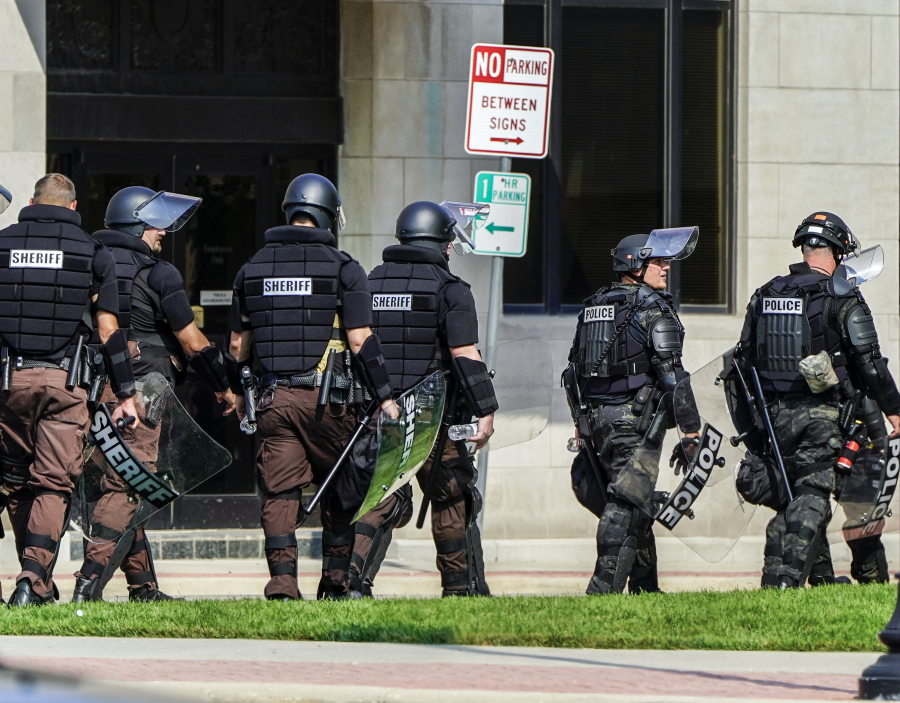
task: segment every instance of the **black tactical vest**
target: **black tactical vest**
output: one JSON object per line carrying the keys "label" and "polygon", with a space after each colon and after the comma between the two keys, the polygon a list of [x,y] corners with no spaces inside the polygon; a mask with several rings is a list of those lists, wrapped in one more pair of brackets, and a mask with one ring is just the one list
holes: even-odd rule
{"label": "black tactical vest", "polygon": [[352,260],[350,256],[333,248],[328,242],[334,238],[324,230],[293,226],[280,226],[265,232],[266,245],[244,266],[244,296],[259,360],[264,371],[280,375],[302,373],[314,369],[324,354],[334,332],[334,319],[339,310],[339,275],[341,267]]}
{"label": "black tactical vest", "polygon": [[36,205],[23,208],[17,223],[0,232],[0,338],[13,354],[59,363],[79,331],[87,332],[91,321],[90,306],[93,258],[97,243],[79,228],[80,216],[73,211],[57,206]]}
{"label": "black tactical vest", "polygon": [[791,274],[773,279],[758,290],[756,304],[752,311],[755,329],[753,338],[755,365],[761,377],[764,389],[781,393],[811,393],[807,383],[799,371],[800,363],[805,357],[827,350],[838,377],[842,382],[846,377],[846,356],[843,349],[837,313],[847,299],[855,297],[854,289],[847,284],[838,283],[840,290],[835,289],[835,279],[816,272],[812,272],[804,265],[793,265]]}
{"label": "black tactical vest", "polygon": [[119,299],[119,311],[117,318],[119,328],[125,330],[129,340],[139,341],[143,356],[150,356],[149,347],[165,349],[168,354],[181,357],[184,353],[181,346],[164,317],[159,294],[151,288],[148,279],[155,266],[161,263],[159,259],[152,256],[149,248],[143,240],[132,235],[110,230],[102,230],[95,233],[94,237],[107,246],[115,259]]}
{"label": "black tactical vest", "polygon": [[579,347],[576,358],[577,368],[580,375],[589,381],[589,387],[592,394],[612,395],[629,393],[643,386],[654,383],[655,375],[652,371],[651,358],[646,345],[648,340],[635,337],[635,317],[639,312],[655,307],[676,317],[669,304],[670,295],[655,291],[646,286],[629,290],[602,288],[597,294],[585,300]]}
{"label": "black tactical vest", "polygon": [[[373,297],[373,330],[380,339],[394,392],[403,392],[413,387],[437,369],[450,369],[450,351],[440,334],[439,301],[445,286],[462,281],[439,263],[428,263],[423,261],[431,252],[420,247],[402,245],[390,247],[390,260],[376,267],[369,275],[370,290]],[[408,253],[410,261],[398,260]]]}

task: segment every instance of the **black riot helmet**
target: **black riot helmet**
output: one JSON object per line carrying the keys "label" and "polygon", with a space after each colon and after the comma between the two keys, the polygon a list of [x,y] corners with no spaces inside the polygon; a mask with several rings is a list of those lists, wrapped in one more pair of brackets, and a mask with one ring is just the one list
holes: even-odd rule
{"label": "black riot helmet", "polygon": [[189,220],[199,207],[201,202],[200,198],[161,191],[155,192],[142,186],[131,186],[118,191],[109,201],[104,219],[104,224],[106,228],[140,237],[147,228],[161,229],[172,232],[177,231]]}
{"label": "black riot helmet", "polygon": [[304,213],[311,217],[319,228],[331,231],[336,237],[344,227],[345,219],[340,197],[337,190],[330,180],[318,174],[309,173],[301,175],[293,179],[287,188],[281,208],[285,213],[288,225],[298,213]]}
{"label": "black riot helmet", "polygon": [[843,220],[835,214],[823,211],[818,211],[805,218],[796,229],[792,243],[795,248],[803,244],[815,247],[830,246],[838,258],[853,252],[859,248],[858,242]]}
{"label": "black riot helmet", "polygon": [[699,228],[695,226],[653,230],[650,234],[637,234],[626,237],[610,252],[614,259],[613,270],[620,275],[629,274],[640,280],[643,268],[652,258],[664,258],[668,260],[679,260],[687,258],[695,250],[699,234]]}
{"label": "black riot helmet", "polygon": [[442,251],[446,251],[446,244],[454,241],[457,236],[454,228],[458,222],[445,207],[429,201],[418,201],[406,206],[399,215],[396,224],[396,237],[401,243],[415,245]]}

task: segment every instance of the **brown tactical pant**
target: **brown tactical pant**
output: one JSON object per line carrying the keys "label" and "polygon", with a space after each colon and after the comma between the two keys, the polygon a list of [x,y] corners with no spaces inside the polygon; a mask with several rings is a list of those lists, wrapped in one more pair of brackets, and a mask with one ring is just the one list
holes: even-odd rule
{"label": "brown tactical pant", "polygon": [[[301,491],[312,483],[320,483],[331,469],[355,430],[356,420],[351,410],[341,405],[331,404],[318,409],[318,389],[277,387],[270,404],[261,404],[258,414],[257,481],[264,498],[261,521],[266,539],[265,551],[271,577],[263,592],[267,598],[285,597],[295,599],[301,598],[297,582],[297,550],[294,536],[300,510]],[[346,593],[354,528],[350,523],[356,511],[344,511],[336,497],[327,494],[322,503],[323,547],[323,565],[318,596],[337,596]]]}
{"label": "brown tactical pant", "polygon": [[[107,541],[101,542],[92,542],[85,540],[85,560],[75,577],[95,579],[101,576],[116,549],[118,537],[130,527],[138,503],[129,499],[126,485],[122,478],[108,467],[98,451],[91,460],[101,461],[106,468],[101,485],[102,495],[95,508],[93,515],[94,531],[103,540],[105,532]],[[138,526],[131,549],[119,565],[125,576],[130,591],[145,586],[151,590],[157,587],[156,575],[148,549],[143,528]],[[141,424],[135,429],[131,424],[121,431],[121,435],[137,457],[150,471],[155,472],[161,426],[149,427],[145,421],[142,395],[138,392],[134,398]],[[107,403],[117,402],[110,386],[108,385],[100,402]]]}
{"label": "brown tactical pant", "polygon": [[[466,592],[468,587],[468,571],[467,552],[465,548],[452,549],[456,545],[464,544],[467,520],[467,503],[464,489],[474,480],[475,472],[472,460],[466,455],[461,455],[454,443],[448,441],[432,487],[431,520],[432,534],[437,551],[436,564],[441,574],[442,586],[445,591]],[[350,567],[357,575],[372,545],[371,530],[361,531],[357,529],[354,540],[353,561]],[[395,493],[363,517],[358,521],[377,530],[394,508],[398,499]],[[420,488],[425,491],[436,451],[436,447],[416,476]]]}
{"label": "brown tactical pant", "polygon": [[[68,522],[68,509],[74,484],[81,472],[85,433],[89,423],[85,391],[77,387],[70,391],[65,388],[66,372],[60,369],[34,368],[14,371],[10,392],[0,394],[0,453],[4,458],[4,487],[9,493],[9,511],[22,571],[15,580],[29,579],[36,595],[43,596],[56,591],[51,575],[59,543]],[[20,470],[12,469],[10,463],[23,465]]]}

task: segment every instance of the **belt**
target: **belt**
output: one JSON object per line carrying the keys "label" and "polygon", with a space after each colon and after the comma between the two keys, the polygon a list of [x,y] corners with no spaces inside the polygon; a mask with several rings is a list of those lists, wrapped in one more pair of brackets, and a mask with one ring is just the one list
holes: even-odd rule
{"label": "belt", "polygon": [[68,371],[70,364],[70,358],[68,357],[64,358],[61,363],[56,363],[48,361],[26,359],[19,357],[14,359],[16,368],[53,368]]}
{"label": "belt", "polygon": [[[320,372],[309,372],[302,374],[296,374],[288,376],[279,376],[276,382],[278,386],[315,388],[321,386],[324,374]],[[332,376],[331,388],[345,389],[346,390],[351,388],[352,380],[349,375],[334,373]]]}
{"label": "belt", "polygon": [[608,368],[607,372],[609,376],[629,376],[648,373],[651,367],[649,363],[645,361],[639,361],[635,362],[624,362],[615,364],[611,364]]}

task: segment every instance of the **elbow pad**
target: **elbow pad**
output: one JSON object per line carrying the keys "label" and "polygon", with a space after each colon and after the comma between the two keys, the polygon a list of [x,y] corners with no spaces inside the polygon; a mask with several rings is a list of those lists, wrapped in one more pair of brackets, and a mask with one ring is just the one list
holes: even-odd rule
{"label": "elbow pad", "polygon": [[372,396],[380,401],[390,399],[393,393],[390,381],[390,375],[387,369],[380,341],[377,335],[371,334],[365,341],[356,357],[360,374],[364,383]]}
{"label": "elbow pad", "polygon": [[211,344],[188,358],[188,365],[206,385],[216,392],[223,392],[229,390],[229,384],[222,354],[215,345]]}
{"label": "elbow pad", "polygon": [[676,366],[676,358],[670,358],[659,361],[658,359],[654,365],[660,388],[665,393],[674,393],[676,387],[678,383],[684,376],[680,366]]}
{"label": "elbow pad", "polygon": [[493,413],[499,408],[492,382],[491,375],[483,361],[475,360],[465,357],[453,357],[451,364],[452,373],[459,386],[468,407],[479,418],[487,416]]}
{"label": "elbow pad", "polygon": [[117,329],[107,340],[102,347],[111,386],[117,398],[126,399],[134,396],[136,389],[131,359],[131,354],[125,334],[122,329]]}

